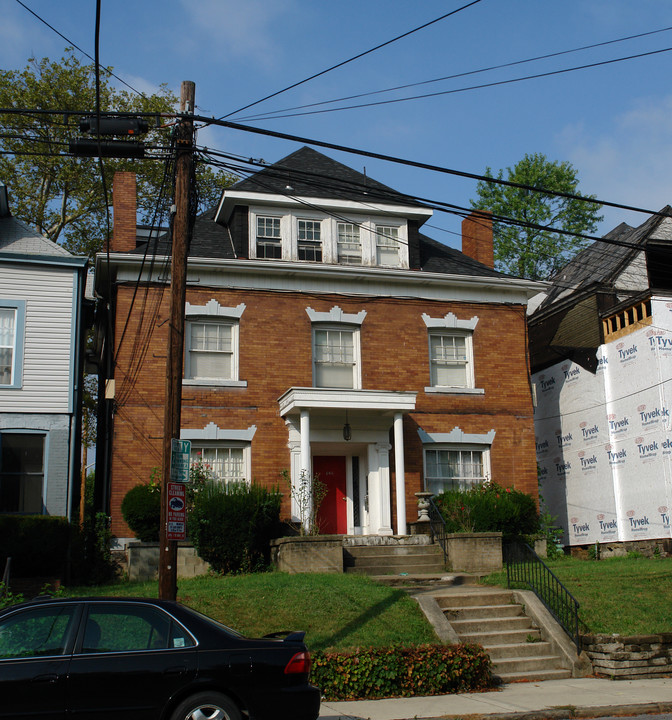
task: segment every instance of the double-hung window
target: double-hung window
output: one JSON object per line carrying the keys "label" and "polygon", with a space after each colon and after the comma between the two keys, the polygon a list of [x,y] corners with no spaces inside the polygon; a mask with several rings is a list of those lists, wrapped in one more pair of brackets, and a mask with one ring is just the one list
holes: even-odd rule
{"label": "double-hung window", "polygon": [[425,484],[427,491],[437,494],[449,490],[464,490],[487,481],[486,459],[484,450],[477,448],[425,448]]}
{"label": "double-hung window", "polygon": [[44,457],[45,435],[37,433],[18,433],[2,432],[0,436],[0,513],[20,513],[41,514],[43,510]]}
{"label": "double-hung window", "polygon": [[280,218],[276,217],[262,216],[257,216],[256,249],[257,258],[264,259],[282,259],[281,227],[281,223]]}
{"label": "double-hung window", "polygon": [[392,226],[377,226],[375,230],[376,236],[376,261],[378,265],[396,267],[400,265],[400,257],[399,228]]}
{"label": "double-hung window", "polygon": [[23,367],[23,345],[26,303],[24,300],[0,300],[0,388],[20,389],[22,385]]}
{"label": "double-hung window", "polygon": [[483,390],[475,387],[473,340],[474,333],[479,318],[475,316],[468,320],[460,320],[450,312],[441,318],[433,318],[426,314],[422,316],[428,330],[428,345],[430,380],[430,386],[425,388],[425,392],[446,392],[482,394]]}
{"label": "double-hung window", "polygon": [[222,444],[195,445],[192,440],[191,462],[192,470],[196,468],[207,477],[224,484],[244,482],[248,480],[247,471],[246,454],[247,448],[243,446],[230,446]]}
{"label": "double-hung window", "polygon": [[321,222],[316,220],[312,220],[298,219],[298,237],[297,241],[298,259],[300,260],[322,262]]}
{"label": "double-hung window", "polygon": [[237,329],[232,323],[210,320],[195,320],[188,321],[188,347],[186,377],[193,379],[211,379],[232,380],[236,379],[235,374],[234,351],[234,335]]}
{"label": "double-hung window", "polygon": [[358,265],[362,265],[362,246],[359,226],[353,223],[339,222],[337,225],[338,230],[337,245],[337,258],[339,263],[343,264]]}
{"label": "double-hung window", "polygon": [[314,382],[315,387],[348,388],[356,388],[358,384],[358,331],[354,328],[344,326],[340,327],[317,327],[313,329]]}
{"label": "double-hung window", "polygon": [[470,352],[471,338],[464,333],[432,332],[429,336],[431,379],[433,386],[456,387],[470,387]]}

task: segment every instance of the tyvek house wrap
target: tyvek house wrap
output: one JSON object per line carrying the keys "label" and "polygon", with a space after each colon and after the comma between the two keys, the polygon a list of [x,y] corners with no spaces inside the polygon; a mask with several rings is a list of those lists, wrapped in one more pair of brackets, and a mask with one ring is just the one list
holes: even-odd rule
{"label": "tyvek house wrap", "polygon": [[536,386],[535,433],[542,503],[565,531],[564,544],[574,545],[672,537],[670,522],[672,505],[672,301],[655,297],[652,301],[652,323],[618,340],[602,345],[598,350],[598,366],[595,374],[567,360],[531,376]]}

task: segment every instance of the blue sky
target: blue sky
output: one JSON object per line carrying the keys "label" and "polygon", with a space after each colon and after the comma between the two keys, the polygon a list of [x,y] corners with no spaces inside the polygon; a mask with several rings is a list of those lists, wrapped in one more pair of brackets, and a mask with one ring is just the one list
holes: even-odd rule
{"label": "blue sky", "polygon": [[[581,190],[608,201],[656,210],[672,202],[672,51],[647,57],[515,83],[390,104],[334,112],[244,122],[259,127],[475,173],[514,165],[526,153],[540,152],[555,160],[568,160],[578,169]],[[195,81],[197,113],[220,117],[465,5],[469,0],[339,0],[165,0],[161,2],[102,1],[100,60],[138,90],[151,92],[164,82],[178,95],[181,81]],[[447,76],[672,27],[672,4],[661,0],[481,0],[477,4],[358,60],[235,116],[232,121],[262,111],[273,111]],[[539,61],[358,100],[364,102],[456,89],[610,60],[672,47],[672,29],[649,36]],[[475,195],[475,181],[327,150],[323,152],[403,192],[466,207]],[[60,58],[67,43],[14,0],[0,0],[0,68],[22,70],[30,56]],[[95,0],[24,0],[26,5],[87,52],[94,55]],[[273,162],[298,149],[301,144],[220,128],[209,128],[200,132],[198,142],[214,149]],[[437,212],[424,231],[439,240],[459,248],[460,218]],[[605,207],[601,234],[623,221],[639,225],[647,216]]]}

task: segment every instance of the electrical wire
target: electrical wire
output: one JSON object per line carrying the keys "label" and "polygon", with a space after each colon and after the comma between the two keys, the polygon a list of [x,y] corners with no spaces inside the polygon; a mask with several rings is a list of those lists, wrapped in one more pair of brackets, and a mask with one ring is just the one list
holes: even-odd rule
{"label": "electrical wire", "polygon": [[[282,113],[362,98],[445,81],[538,61],[627,41],[665,32],[672,30],[672,26],[664,28],[583,46],[576,48],[550,53],[521,60],[513,61],[478,69],[454,74],[428,80],[400,85],[384,89],[340,97],[335,99],[295,106],[275,111],[268,111],[262,115],[269,119],[278,113]],[[238,117],[234,119],[239,122],[244,122],[251,119],[260,119],[261,115]]]}
{"label": "electrical wire", "polygon": [[330,113],[365,108],[381,106],[424,99],[437,97],[480,89],[496,87],[520,82],[563,74],[651,56],[672,51],[672,47],[669,47],[643,53],[556,70],[505,80],[495,81],[483,84],[399,98],[319,110],[272,115],[262,114],[252,117],[246,117],[247,122],[253,121],[288,118]]}
{"label": "electrical wire", "polygon": [[244,106],[221,117],[220,119],[224,119],[250,108],[326,74],[398,41],[441,21],[466,9],[481,2],[481,0],[473,0],[463,6],[441,16],[367,50],[327,68],[300,81],[294,83],[282,89]]}

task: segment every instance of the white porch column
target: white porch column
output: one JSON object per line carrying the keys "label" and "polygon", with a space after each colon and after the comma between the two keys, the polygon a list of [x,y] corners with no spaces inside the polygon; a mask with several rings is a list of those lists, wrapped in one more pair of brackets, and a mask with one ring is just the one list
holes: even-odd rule
{"label": "white porch column", "polygon": [[394,418],[394,436],[395,458],[395,478],[397,522],[397,535],[407,535],[405,491],[405,471],[404,452],[403,429],[403,417],[402,413],[395,413]]}
{"label": "white porch column", "polygon": [[[312,474],[311,461],[310,438],[310,419],[309,410],[305,409],[301,409],[300,414],[300,454],[299,483],[305,477],[312,487]],[[306,530],[310,531],[310,520],[313,511],[312,504],[312,493],[308,493],[308,497],[304,498],[305,505],[302,509],[302,520]]]}

